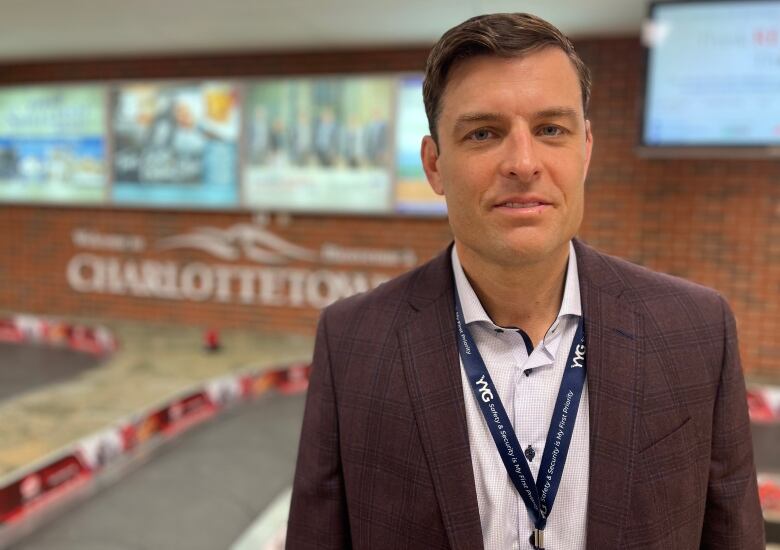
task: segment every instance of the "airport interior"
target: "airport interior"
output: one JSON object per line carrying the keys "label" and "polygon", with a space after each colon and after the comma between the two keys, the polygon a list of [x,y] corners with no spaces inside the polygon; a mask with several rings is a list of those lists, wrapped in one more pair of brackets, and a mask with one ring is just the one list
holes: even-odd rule
{"label": "airport interior", "polygon": [[[427,54],[445,31],[475,15],[526,11],[547,20],[569,37],[592,74],[592,97],[586,114],[594,138],[578,239],[606,254],[716,290],[728,303],[735,316],[767,549],[780,549],[780,202],[780,0],[570,0],[356,1],[182,0],[120,2],[4,2],[0,26],[0,550],[278,550],[285,547],[293,482],[320,311],[334,303],[372,290],[440,255],[454,241],[445,198],[432,190],[421,162],[421,142],[430,130],[422,95]],[[616,542],[615,548],[658,548]],[[549,539],[547,550],[566,550]]]}

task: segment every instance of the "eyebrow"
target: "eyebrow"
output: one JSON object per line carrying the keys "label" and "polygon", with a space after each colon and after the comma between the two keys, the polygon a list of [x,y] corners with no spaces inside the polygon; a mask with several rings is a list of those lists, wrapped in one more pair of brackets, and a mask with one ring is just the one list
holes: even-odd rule
{"label": "eyebrow", "polygon": [[[465,113],[459,116],[456,120],[453,129],[454,133],[459,133],[463,127],[468,126],[476,122],[480,123],[501,122],[507,119],[505,114],[492,112],[473,112],[471,113]],[[569,107],[557,106],[545,109],[534,113],[532,118],[536,120],[541,119],[569,118],[576,121],[579,117],[579,112],[575,109]]]}
{"label": "eyebrow", "polygon": [[575,120],[579,118],[579,112],[573,108],[567,107],[554,107],[534,113],[534,118],[538,119],[553,118],[570,118]]}
{"label": "eyebrow", "polygon": [[484,122],[500,122],[506,119],[506,116],[499,113],[483,112],[475,112],[473,113],[466,113],[458,117],[455,122],[453,129],[455,133],[459,133],[464,126],[467,126],[475,122],[483,123]]}

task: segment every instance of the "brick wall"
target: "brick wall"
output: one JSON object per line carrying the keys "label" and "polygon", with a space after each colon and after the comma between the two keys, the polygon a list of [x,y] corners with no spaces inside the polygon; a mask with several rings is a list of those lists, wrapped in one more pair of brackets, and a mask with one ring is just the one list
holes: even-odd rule
{"label": "brick wall", "polygon": [[[655,269],[678,275],[718,289],[729,299],[738,319],[744,368],[754,374],[779,374],[780,324],[780,162],[767,160],[664,160],[639,158],[634,149],[638,139],[643,57],[636,39],[579,40],[578,47],[593,71],[595,87],[590,115],[595,133],[595,150],[588,182],[586,219],[580,235],[601,249]],[[0,309],[40,313],[179,322],[202,325],[245,326],[311,331],[317,317],[316,309],[299,305],[263,306],[259,298],[242,302],[239,280],[230,279],[231,299],[182,300],[74,291],[68,285],[66,271],[73,257],[81,253],[133,262],[143,258],[182,265],[220,262],[200,250],[159,251],[151,246],[159,239],[205,226],[224,228],[254,221],[249,212],[191,212],[151,210],[0,206]],[[0,65],[0,84],[7,83],[135,78],[229,76],[308,73],[420,70],[425,60],[425,48],[342,53],[216,56]],[[437,219],[299,216],[269,219],[261,226],[288,241],[315,251],[326,241],[348,247],[413,250],[420,261],[430,258],[451,239],[446,222]],[[143,236],[148,245],[144,252],[87,250],[72,243],[73,230]],[[405,268],[364,265],[326,266],[297,261],[285,267],[311,271],[327,269],[391,276]]]}
{"label": "brick wall", "polygon": [[[242,297],[241,281],[238,275],[229,278],[230,289],[221,300],[215,287],[205,298],[166,298],[164,291],[147,296],[129,290],[127,266],[139,266],[143,260],[161,263],[174,262],[179,275],[189,266],[257,268],[247,257],[241,241],[232,241],[239,258],[235,260],[220,258],[198,248],[159,249],[154,245],[167,237],[192,234],[199,226],[226,230],[239,224],[252,224],[306,250],[319,251],[324,242],[360,250],[369,249],[397,251],[412,250],[419,262],[429,258],[450,241],[449,229],[442,220],[346,218],[307,216],[276,218],[257,223],[249,213],[229,213],[128,210],[11,207],[0,209],[0,249],[3,253],[0,269],[0,309],[29,312],[97,317],[112,317],[226,327],[251,326],[260,329],[311,331],[317,318],[317,310],[311,307],[311,300],[280,298],[290,292],[290,283],[284,272],[293,270],[318,280],[329,273],[337,279],[343,274],[386,279],[407,269],[405,264],[385,266],[365,262],[329,264],[299,260],[261,267],[285,280],[273,282],[277,290],[268,290],[270,282],[252,276],[250,297]],[[74,291],[69,283],[68,267],[83,258],[99,258],[102,267],[112,263],[121,265],[123,288],[91,288],[81,292]],[[77,246],[72,234],[78,230],[91,234],[141,236],[145,243],[143,251],[109,249],[102,246]],[[91,261],[78,279],[91,284],[98,278]],[[316,293],[316,300],[328,298],[328,290],[323,283]],[[269,301],[279,305],[263,306]]]}

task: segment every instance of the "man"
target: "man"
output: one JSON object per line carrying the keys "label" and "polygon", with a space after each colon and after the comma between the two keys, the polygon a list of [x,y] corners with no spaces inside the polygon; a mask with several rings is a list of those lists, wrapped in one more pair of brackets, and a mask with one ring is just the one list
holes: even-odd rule
{"label": "man", "polygon": [[583,217],[584,183],[594,141],[586,112],[591,88],[588,72],[566,37],[546,22],[524,13],[475,17],[448,31],[432,49],[426,69],[424,96],[431,134],[423,139],[422,160],[431,187],[446,198],[455,245],[427,264],[370,292],[338,303],[324,311],[319,327],[288,526],[288,548],[546,549],[551,550],[727,548],[745,550],[763,549],[763,523],[758,500],[745,398],[733,317],[722,297],[710,290],[606,256],[574,239]]}

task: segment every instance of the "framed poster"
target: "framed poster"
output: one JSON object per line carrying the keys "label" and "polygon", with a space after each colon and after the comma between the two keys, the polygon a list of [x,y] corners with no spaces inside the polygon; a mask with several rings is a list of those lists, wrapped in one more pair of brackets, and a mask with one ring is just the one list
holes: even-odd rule
{"label": "framed poster", "polygon": [[113,201],[121,204],[214,208],[238,206],[238,144],[240,128],[240,108],[237,85],[227,82],[204,81],[195,83],[135,83],[121,86],[112,91],[113,177]]}
{"label": "framed poster", "polygon": [[415,75],[400,78],[397,99],[396,162],[395,210],[400,213],[442,215],[446,215],[446,206],[444,198],[434,193],[428,183],[422,167],[420,152],[422,138],[429,133],[428,123],[424,107],[422,93],[422,75]]}
{"label": "framed poster", "polygon": [[245,130],[244,201],[247,206],[260,209],[294,211],[375,213],[392,211],[392,126],[394,79],[386,77],[347,77],[341,78],[304,78],[260,81],[251,86],[247,95]]}
{"label": "framed poster", "polygon": [[63,203],[101,203],[106,197],[105,93],[101,86],[38,86],[0,88],[0,201]]}

